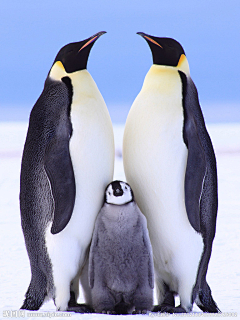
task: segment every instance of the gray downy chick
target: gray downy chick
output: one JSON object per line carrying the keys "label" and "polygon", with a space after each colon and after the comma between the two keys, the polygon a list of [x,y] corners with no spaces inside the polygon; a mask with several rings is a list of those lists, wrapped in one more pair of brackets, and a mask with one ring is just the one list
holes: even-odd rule
{"label": "gray downy chick", "polygon": [[104,204],[97,217],[90,249],[89,266],[89,280],[92,296],[92,304],[96,313],[109,313],[126,314],[134,312],[139,313],[152,309],[153,301],[154,274],[152,249],[149,237],[146,218],[141,212],[134,200],[133,193],[130,186],[126,183],[121,181],[114,181],[106,187]]}

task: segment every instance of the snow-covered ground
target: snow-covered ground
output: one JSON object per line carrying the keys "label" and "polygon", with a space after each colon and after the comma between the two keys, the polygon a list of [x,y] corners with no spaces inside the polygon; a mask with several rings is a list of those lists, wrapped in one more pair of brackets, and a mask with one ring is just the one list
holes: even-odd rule
{"label": "snow-covered ground", "polygon": [[[240,243],[239,239],[240,229],[240,123],[233,124],[209,124],[208,129],[214,145],[217,158],[219,183],[219,207],[217,229],[212,255],[209,266],[207,278],[213,293],[214,298],[223,313],[219,316],[229,317],[233,313],[240,313]],[[5,316],[21,316],[19,312],[13,313],[21,306],[25,293],[30,281],[30,268],[21,228],[20,222],[19,199],[19,180],[21,156],[27,129],[27,123],[1,122],[0,127],[0,237],[1,245],[0,268],[0,318],[5,319]],[[123,129],[123,125],[114,125],[116,149],[115,179],[125,180],[124,175],[121,156],[121,148]],[[113,316],[107,315],[87,314],[81,315],[71,314],[71,319],[124,319],[143,319],[150,316],[146,315]],[[44,305],[38,312],[51,312],[44,317],[56,316],[54,303],[50,301]],[[191,316],[204,317],[208,315],[201,312],[195,305]],[[30,316],[28,311],[25,311],[24,318],[34,319],[38,315]],[[174,318],[174,314],[163,317]]]}

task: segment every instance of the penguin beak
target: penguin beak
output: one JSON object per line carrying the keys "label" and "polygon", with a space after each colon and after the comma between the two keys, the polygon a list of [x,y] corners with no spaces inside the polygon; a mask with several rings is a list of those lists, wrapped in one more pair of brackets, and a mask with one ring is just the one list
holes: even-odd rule
{"label": "penguin beak", "polygon": [[78,52],[79,52],[86,47],[97,40],[99,37],[106,33],[106,31],[103,31],[99,32],[94,35],[88,39],[87,38],[87,42],[80,48]]}
{"label": "penguin beak", "polygon": [[157,42],[151,38],[151,36],[142,32],[137,32],[137,34],[143,37],[147,42],[151,42],[156,45],[163,49],[163,47]]}
{"label": "penguin beak", "polygon": [[117,190],[114,190],[113,194],[115,195],[113,196],[119,197],[117,196],[122,196],[123,195],[123,191],[120,189],[116,189]]}

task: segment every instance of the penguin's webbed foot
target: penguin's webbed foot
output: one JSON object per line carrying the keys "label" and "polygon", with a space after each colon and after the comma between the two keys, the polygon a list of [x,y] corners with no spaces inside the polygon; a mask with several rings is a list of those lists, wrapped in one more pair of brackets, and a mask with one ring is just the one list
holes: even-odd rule
{"label": "penguin's webbed foot", "polygon": [[94,309],[90,306],[86,304],[75,304],[77,305],[72,306],[74,305],[68,306],[67,311],[71,312],[80,313],[94,313]]}
{"label": "penguin's webbed foot", "polygon": [[166,307],[171,308],[169,307],[173,307],[175,306],[164,304],[160,304],[162,305],[157,305],[153,307],[152,312],[157,312],[155,313],[159,312],[161,313],[166,311],[163,311]]}
{"label": "penguin's webbed foot", "polygon": [[[165,296],[163,302],[159,305],[154,306],[154,309],[153,307],[152,312],[161,312],[159,313],[169,312],[164,310],[175,308],[175,303],[174,292],[170,290],[168,285],[164,284],[165,290]],[[170,311],[169,313],[171,313]]]}
{"label": "penguin's webbed foot", "polygon": [[133,311],[132,314],[147,314],[147,310],[139,310],[137,309]]}
{"label": "penguin's webbed foot", "polygon": [[117,314],[116,311],[112,310],[109,310],[105,311],[107,310],[102,310],[102,314],[116,315]]}
{"label": "penguin's webbed foot", "polygon": [[160,305],[162,306],[158,306],[154,307],[153,312],[169,313],[173,314],[171,313],[187,313],[185,309],[180,306],[176,307],[175,307],[171,305]]}
{"label": "penguin's webbed foot", "polygon": [[80,313],[94,313],[94,309],[89,305],[85,304],[79,304],[76,302],[75,293],[72,291],[70,291],[70,299],[68,303],[68,306],[67,311],[71,312]]}

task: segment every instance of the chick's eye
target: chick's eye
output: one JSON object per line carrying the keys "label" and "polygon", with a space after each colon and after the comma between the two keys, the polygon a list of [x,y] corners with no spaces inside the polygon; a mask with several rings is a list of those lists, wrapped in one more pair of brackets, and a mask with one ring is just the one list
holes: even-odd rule
{"label": "chick's eye", "polygon": [[126,191],[127,189],[127,187],[125,186]]}
{"label": "chick's eye", "polygon": [[108,195],[111,195],[110,191],[109,193],[108,191]]}

